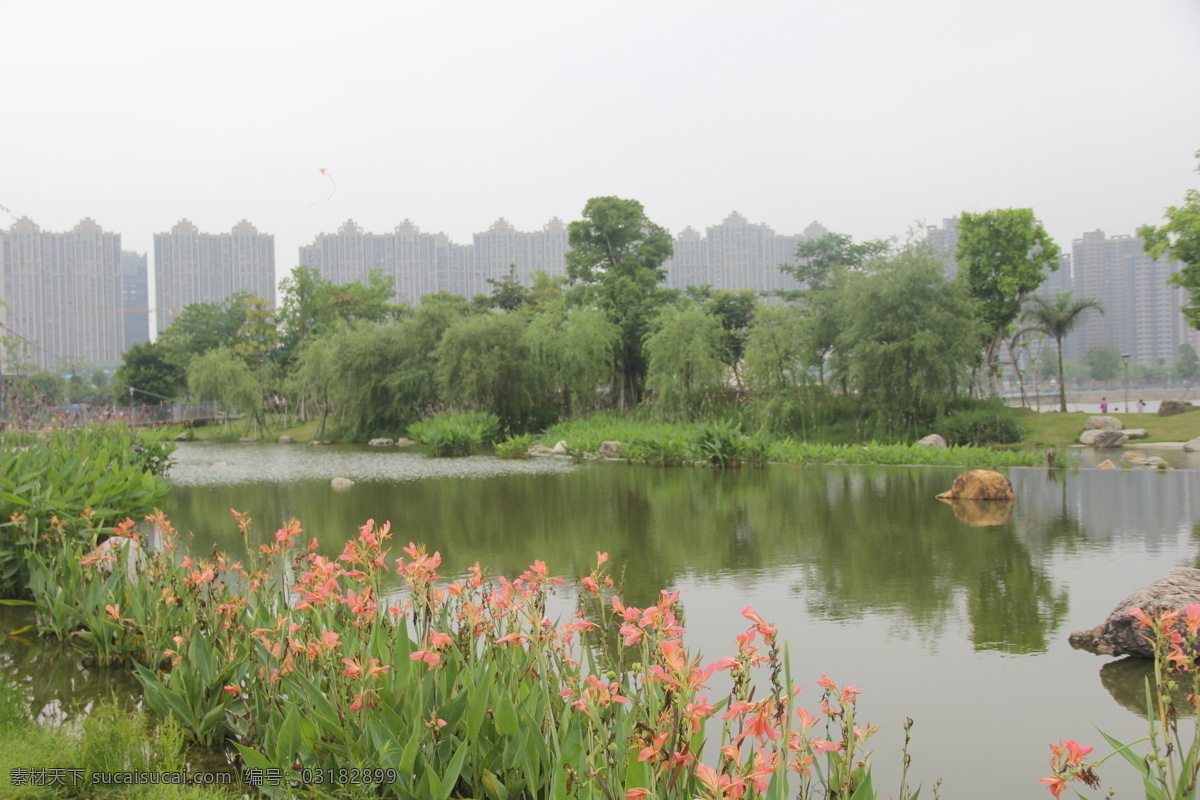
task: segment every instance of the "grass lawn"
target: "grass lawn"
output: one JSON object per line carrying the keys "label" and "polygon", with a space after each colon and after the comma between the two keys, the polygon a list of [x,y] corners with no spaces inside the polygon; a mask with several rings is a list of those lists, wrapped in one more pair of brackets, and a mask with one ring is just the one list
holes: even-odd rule
{"label": "grass lawn", "polygon": [[[245,421],[235,421],[226,426],[215,424],[196,426],[189,429],[195,441],[235,441],[246,433]],[[319,417],[303,423],[297,423],[285,428],[272,426],[269,433],[263,436],[262,441],[274,442],[281,436],[291,436],[298,443],[306,443],[314,440],[319,426]],[[328,439],[333,422],[331,418],[327,422],[325,438]]]}
{"label": "grass lawn", "polygon": [[[1024,435],[1020,444],[1031,446],[1063,446],[1077,443],[1086,421],[1092,414],[1081,412],[1056,412],[1040,413],[1019,408],[1018,412]],[[1155,413],[1109,414],[1123,421],[1125,428],[1145,428],[1148,434],[1145,439],[1132,440],[1138,443],[1163,442],[1184,442],[1200,436],[1200,407],[1193,406],[1182,414],[1162,417]]]}

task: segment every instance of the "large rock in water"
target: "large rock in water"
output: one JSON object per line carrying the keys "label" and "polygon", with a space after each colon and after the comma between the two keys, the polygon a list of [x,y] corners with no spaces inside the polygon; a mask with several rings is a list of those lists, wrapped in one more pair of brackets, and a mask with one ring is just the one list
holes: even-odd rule
{"label": "large rock in water", "polygon": [[1135,626],[1135,620],[1128,612],[1130,608],[1139,608],[1152,615],[1161,611],[1184,608],[1191,603],[1200,603],[1200,568],[1178,567],[1168,571],[1163,577],[1138,590],[1117,604],[1104,623],[1091,629],[1070,634],[1069,641],[1073,647],[1098,654],[1120,656],[1124,655],[1153,658],[1153,646],[1140,635],[1146,631]]}
{"label": "large rock in water", "polygon": [[1118,431],[1123,429],[1123,424],[1121,420],[1115,417],[1097,415],[1089,417],[1084,426],[1085,430],[1095,430]]}
{"label": "large rock in water", "polygon": [[948,445],[944,438],[940,435],[935,433],[922,438],[916,444],[923,447],[933,447],[939,449],[947,449]]}
{"label": "large rock in water", "polygon": [[948,491],[938,495],[938,499],[951,500],[957,499],[968,500],[1014,500],[1015,496],[1012,489],[1011,483],[1007,477],[997,472],[985,470],[973,470],[956,477],[952,488]]}

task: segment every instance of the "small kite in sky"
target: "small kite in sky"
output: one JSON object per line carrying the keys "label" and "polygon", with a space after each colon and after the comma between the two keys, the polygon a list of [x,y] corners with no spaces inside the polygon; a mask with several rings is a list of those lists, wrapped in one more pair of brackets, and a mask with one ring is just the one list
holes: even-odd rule
{"label": "small kite in sky", "polygon": [[336,192],[336,183],[332,175],[329,170],[325,168],[320,168],[319,172],[328,178],[332,187],[331,191],[327,197],[323,200],[311,203],[306,210],[306,214],[313,206],[330,201]]}

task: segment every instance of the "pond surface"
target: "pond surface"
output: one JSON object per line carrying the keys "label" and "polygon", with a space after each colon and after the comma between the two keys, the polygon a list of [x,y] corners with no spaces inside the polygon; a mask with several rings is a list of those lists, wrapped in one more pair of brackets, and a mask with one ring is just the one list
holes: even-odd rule
{"label": "pond surface", "polygon": [[[883,728],[871,741],[882,796],[897,794],[904,718],[914,718],[910,781],[928,786],[941,777],[945,798],[1043,797],[1049,743],[1064,737],[1099,745],[1097,727],[1126,741],[1144,736],[1146,722],[1131,712],[1145,670],[1070,649],[1067,634],[1099,623],[1122,597],[1176,565],[1196,565],[1200,483],[1195,471],[1008,469],[1018,498],[1007,518],[990,527],[972,527],[933,496],[949,487],[959,469],[843,467],[753,470],[659,469],[616,463],[575,464],[562,460],[501,461],[488,457],[439,461],[403,451],[344,447],[190,444],[179,447],[166,509],[179,530],[195,532],[194,551],[242,548],[229,508],[252,513],[256,543],[295,516],[331,555],[369,518],[392,521],[395,550],[412,539],[443,553],[443,575],[456,576],[477,560],[494,574],[515,575],[537,558],[563,577],[587,573],[600,549],[623,571],[626,602],[648,604],[662,588],[682,591],[689,643],[711,660],[734,652],[733,637],[749,625],[738,612],[749,604],[780,627],[806,707],[816,709],[821,674],[862,688],[858,716]],[[1117,759],[1106,764],[1100,779],[1124,796],[1141,796],[1131,770]],[[334,490],[329,479],[340,476],[356,481],[348,489]]]}

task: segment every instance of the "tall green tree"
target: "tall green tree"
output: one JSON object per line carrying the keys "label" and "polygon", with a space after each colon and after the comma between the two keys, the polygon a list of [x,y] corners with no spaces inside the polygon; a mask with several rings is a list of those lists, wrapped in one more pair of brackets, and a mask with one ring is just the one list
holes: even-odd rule
{"label": "tall green tree", "polygon": [[[890,241],[876,239],[857,242],[849,235],[831,232],[818,238],[805,240],[798,244],[795,254],[796,264],[782,264],[779,268],[800,283],[803,288],[776,292],[782,299],[801,308],[811,323],[807,329],[810,336],[806,339],[808,363],[816,367],[819,380],[824,383],[826,362],[832,358],[836,361],[841,360],[835,350],[835,344],[845,325],[845,316],[840,312],[838,299],[850,275],[862,271],[867,263],[892,251]],[[847,371],[835,363],[835,370],[844,377]]]}
{"label": "tall green tree", "polygon": [[122,364],[116,371],[113,381],[116,402],[123,404],[156,404],[161,400],[171,400],[178,396],[185,386],[186,374],[166,345],[159,342],[147,342],[132,346],[122,356]]}
{"label": "tall green tree", "polygon": [[227,409],[244,415],[256,428],[262,424],[261,414],[262,404],[259,385],[250,366],[230,348],[220,346],[194,358],[189,365],[187,372],[189,392],[202,400],[214,400]]}
{"label": "tall green tree", "polygon": [[1084,356],[1082,360],[1089,370],[1091,379],[1097,382],[1104,383],[1112,381],[1121,373],[1122,365],[1122,355],[1119,349],[1111,345],[1104,345],[1091,348]]}
{"label": "tall green tree", "polygon": [[[1140,232],[1144,242],[1145,251],[1156,258],[1164,256],[1184,262],[1184,268],[1169,279],[1188,292],[1189,302],[1182,310],[1193,327],[1200,329],[1200,191],[1192,188],[1186,192],[1183,205],[1168,207],[1164,215],[1168,220],[1165,225],[1143,227]],[[1200,160],[1200,150],[1195,155]]]}
{"label": "tall green tree", "polygon": [[1200,357],[1198,357],[1196,350],[1190,343],[1185,342],[1181,344],[1178,350],[1178,357],[1175,363],[1176,374],[1183,380],[1188,380],[1196,376],[1197,372],[1200,371]]}
{"label": "tall green tree", "polygon": [[222,303],[197,303],[185,307],[175,319],[158,337],[156,341],[167,355],[184,371],[192,359],[218,347],[235,347],[239,340],[239,333],[246,320],[246,301],[252,299],[252,295],[244,292],[234,293]]}
{"label": "tall green tree", "polygon": [[1060,293],[1049,299],[1039,295],[1033,295],[1023,313],[1024,320],[1034,330],[1054,339],[1056,345],[1061,412],[1067,412],[1062,344],[1064,337],[1082,322],[1088,312],[1094,310],[1104,313],[1103,307],[1098,301],[1088,298],[1076,299],[1070,291]]}
{"label": "tall green tree", "polygon": [[620,332],[604,313],[596,309],[578,308],[569,309],[559,300],[540,307],[525,330],[524,339],[532,358],[539,363],[559,398],[558,409],[560,414],[567,415],[596,407],[603,401],[602,389],[612,385],[613,359]]}
{"label": "tall green tree", "polygon": [[647,368],[644,341],[662,295],[659,285],[666,275],[662,265],[673,253],[673,243],[667,230],[648,220],[641,202],[609,196],[591,198],[584,207],[583,219],[571,222],[568,228],[567,274],[576,287],[573,293],[575,305],[599,307],[619,330],[619,344],[616,350],[616,371],[620,384],[617,392],[619,405],[623,408],[636,404],[640,396]]}
{"label": "tall green tree", "polygon": [[852,276],[842,293],[840,307],[848,322],[836,345],[844,355],[850,383],[866,409],[893,431],[907,431],[944,413],[966,385],[968,371],[978,352],[979,331],[975,307],[964,284],[946,279],[944,267],[926,248],[913,246],[870,266],[869,270]]}
{"label": "tall green tree", "polygon": [[524,336],[526,323],[522,315],[487,313],[460,318],[445,331],[436,349],[437,368],[436,377],[441,397],[483,408],[494,412],[509,430],[528,430],[548,423],[551,390],[546,373],[536,359],[532,358]]}
{"label": "tall green tree", "polygon": [[524,306],[532,293],[522,285],[516,275],[516,266],[511,264],[508,272],[500,281],[489,277],[486,282],[493,287],[490,300],[491,307],[506,311],[515,311]]}
{"label": "tall green tree", "polygon": [[716,318],[724,331],[724,345],[722,349],[722,359],[740,387],[742,382],[741,365],[744,355],[745,344],[757,304],[758,293],[751,290],[734,291],[728,290],[714,290],[709,284],[698,287],[688,286],[683,295],[697,303]]}
{"label": "tall green tree", "polygon": [[721,324],[713,314],[695,304],[679,308],[669,307],[663,310],[657,322],[655,331],[647,338],[646,349],[649,359],[647,385],[656,390],[660,399],[668,406],[677,407],[696,399],[698,395],[720,388],[723,384],[726,370],[725,334]]}
{"label": "tall green tree", "polygon": [[807,239],[798,243],[795,254],[796,264],[782,264],[778,268],[793,278],[804,287],[798,290],[780,292],[784,298],[790,300],[803,299],[832,286],[838,274],[850,270],[861,269],[866,262],[887,253],[891,247],[890,241],[876,239],[856,242],[847,234],[830,232],[816,239]]}
{"label": "tall green tree", "polygon": [[960,274],[975,299],[984,325],[984,365],[993,391],[997,391],[996,381],[999,377],[1001,349],[1021,311],[1025,300],[1045,279],[1048,273],[1058,269],[1060,252],[1057,245],[1036,219],[1031,208],[1019,209],[997,209],[975,214],[963,212],[959,225],[959,237],[956,257]]}

